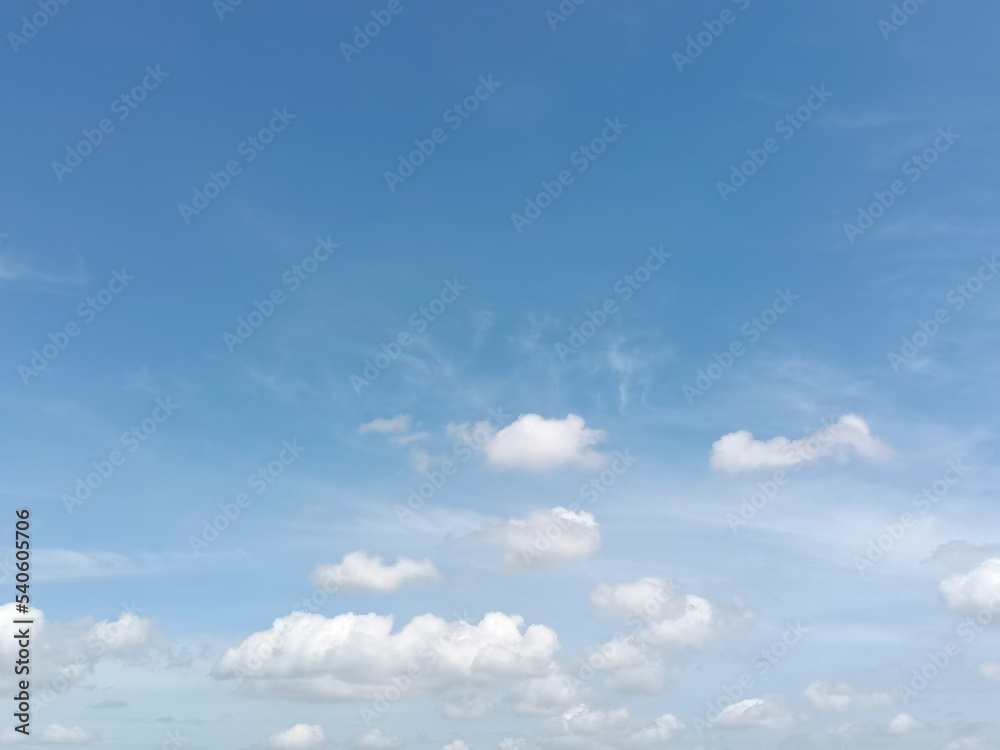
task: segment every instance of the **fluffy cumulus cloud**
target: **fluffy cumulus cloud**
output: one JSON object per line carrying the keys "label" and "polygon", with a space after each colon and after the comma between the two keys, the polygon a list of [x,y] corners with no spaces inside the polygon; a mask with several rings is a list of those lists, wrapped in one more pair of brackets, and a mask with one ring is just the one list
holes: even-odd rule
{"label": "fluffy cumulus cloud", "polygon": [[492,466],[538,472],[565,467],[599,469],[606,465],[608,456],[597,451],[592,447],[605,439],[605,433],[601,430],[586,427],[584,418],[571,414],[563,419],[548,419],[536,414],[524,414],[508,426],[498,430],[486,422],[450,426],[449,430],[454,437],[485,453],[487,461]]}
{"label": "fluffy cumulus cloud", "polygon": [[415,560],[407,558],[400,558],[391,565],[384,564],[381,557],[369,555],[361,551],[347,553],[341,563],[321,566],[314,571],[312,577],[312,586],[330,591],[335,590],[356,590],[383,593],[395,591],[405,585],[415,584],[440,580],[440,573],[430,560]]}
{"label": "fluffy cumulus cloud", "polygon": [[[184,660],[184,654],[170,654],[163,648],[150,620],[143,618],[132,612],[123,612],[116,620],[104,620],[94,623],[83,621],[60,623],[49,620],[41,609],[32,609],[31,614],[34,621],[33,637],[37,643],[50,644],[46,649],[36,649],[33,653],[32,673],[36,687],[35,700],[44,705],[56,695],[47,687],[57,680],[60,693],[84,679],[100,662],[111,659],[126,663],[137,663],[155,660],[162,666],[172,666]],[[12,621],[24,615],[17,615],[14,603],[0,605],[0,661],[10,664],[16,659],[17,645],[15,638],[16,628]],[[9,675],[5,673],[0,679],[0,686],[5,686]]]}
{"label": "fluffy cumulus cloud", "polygon": [[603,675],[605,688],[627,692],[654,693],[662,690],[667,679],[678,675],[684,660],[676,654],[666,657],[661,648],[651,644],[637,641],[635,634],[617,636],[608,641],[588,649],[578,660],[578,670],[585,676],[591,672]]}
{"label": "fluffy cumulus cloud", "polygon": [[389,750],[400,747],[403,743],[401,739],[396,735],[384,732],[380,729],[376,728],[372,728],[360,734],[355,741],[355,747],[373,750]]}
{"label": "fluffy cumulus cloud", "polygon": [[666,680],[677,675],[694,651],[717,639],[741,634],[752,626],[755,615],[739,602],[729,605],[716,605],[701,597],[684,593],[670,579],[650,576],[634,582],[600,586],[591,593],[592,602],[602,617],[624,621],[629,627],[629,634],[618,634],[610,640],[587,650],[579,660],[579,668],[587,672],[601,673],[605,687],[616,690],[653,693],[662,689]]}
{"label": "fluffy cumulus cloud", "polygon": [[358,432],[363,434],[368,433],[376,433],[387,434],[408,432],[411,428],[411,415],[401,414],[391,418],[378,418],[359,426]]}
{"label": "fluffy cumulus cloud", "polygon": [[574,511],[561,507],[552,509],[534,511],[524,518],[493,525],[473,534],[472,538],[500,548],[504,551],[504,565],[509,568],[520,569],[558,565],[582,560],[595,553],[600,547],[601,541],[599,525],[592,514],[582,511]]}
{"label": "fluffy cumulus cloud", "polygon": [[313,750],[325,747],[325,741],[323,729],[318,725],[297,724],[286,730],[274,734],[266,740],[263,746],[266,750]]}
{"label": "fluffy cumulus cloud", "polygon": [[888,692],[865,690],[860,689],[848,683],[831,683],[823,681],[814,681],[807,686],[803,694],[811,704],[820,710],[833,711],[863,710],[865,709],[883,707],[891,704],[893,696]]}
{"label": "fluffy cumulus cloud", "polygon": [[622,619],[637,615],[641,617],[682,617],[685,610],[685,601],[684,596],[673,582],[666,578],[649,576],[634,582],[600,586],[591,592],[591,602],[605,618]]}
{"label": "fluffy cumulus cloud", "polygon": [[844,459],[852,453],[871,459],[883,459],[891,456],[891,449],[885,442],[872,436],[869,426],[864,420],[852,413],[841,417],[835,423],[804,438],[794,440],[781,436],[765,440],[756,440],[751,432],[743,430],[726,434],[713,444],[710,459],[712,469],[728,472],[735,472],[766,468],[790,467],[828,457]]}
{"label": "fluffy cumulus cloud", "polygon": [[554,716],[579,703],[588,697],[580,680],[565,674],[555,673],[541,677],[527,679],[512,688],[509,696],[514,712],[523,715]]}
{"label": "fluffy cumulus cloud", "polygon": [[890,734],[897,735],[904,735],[920,729],[922,725],[912,716],[906,713],[899,713],[890,721],[887,729]]}
{"label": "fluffy cumulus cloud", "polygon": [[328,618],[321,615],[296,612],[275,621],[271,629],[253,634],[239,645],[226,651],[213,669],[214,676],[221,679],[243,676],[242,687],[252,694],[318,700],[373,700],[383,697],[388,687],[401,692],[404,698],[459,696],[458,706],[468,703],[461,691],[503,690],[523,679],[544,676],[555,670],[553,659],[559,645],[555,631],[542,625],[525,626],[522,617],[495,612],[486,614],[477,625],[461,620],[450,622],[430,614],[415,617],[395,633],[393,616],[347,613]]}
{"label": "fluffy cumulus cloud", "polygon": [[714,604],[703,598],[689,594],[685,598],[685,612],[680,618],[662,618],[651,621],[646,629],[648,641],[663,644],[671,643],[700,649],[712,640],[742,633],[753,623],[753,614],[741,604],[727,605]]}
{"label": "fluffy cumulus cloud", "polygon": [[927,559],[930,562],[941,564],[951,572],[964,572],[976,567],[988,559],[1000,557],[1000,544],[976,544],[963,540],[953,540],[944,544],[938,545]]}
{"label": "fluffy cumulus cloud", "polygon": [[465,742],[461,740],[456,740],[445,745],[441,750],[470,750],[469,746]]}
{"label": "fluffy cumulus cloud", "polygon": [[580,750],[629,750],[653,747],[663,744],[684,729],[683,724],[673,715],[665,714],[654,720],[633,719],[625,708],[604,711],[590,709],[584,704],[568,710],[560,717],[549,722],[546,744],[552,747]]}
{"label": "fluffy cumulus cloud", "polygon": [[940,583],[940,592],[947,607],[957,613],[976,616],[985,624],[1000,625],[1000,620],[997,616],[1000,612],[1000,558],[994,557],[986,560],[971,571],[950,576]]}
{"label": "fluffy cumulus cloud", "polygon": [[635,582],[600,586],[591,593],[591,601],[604,617],[644,623],[635,640],[659,646],[669,644],[699,648],[716,639],[744,632],[753,622],[753,615],[741,602],[730,605],[716,605],[701,597],[684,593],[669,579],[661,577],[647,577]]}
{"label": "fluffy cumulus cloud", "polygon": [[739,701],[725,707],[719,714],[713,725],[723,729],[745,729],[754,728],[787,729],[794,723],[792,715],[774,699],[768,698],[753,698]]}

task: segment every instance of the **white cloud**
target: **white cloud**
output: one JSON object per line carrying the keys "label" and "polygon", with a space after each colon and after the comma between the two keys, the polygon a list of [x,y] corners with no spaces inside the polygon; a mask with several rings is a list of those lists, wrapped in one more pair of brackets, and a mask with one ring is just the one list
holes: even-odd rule
{"label": "white cloud", "polygon": [[725,707],[714,722],[714,726],[727,729],[763,728],[776,729],[786,729],[794,723],[792,716],[778,703],[774,699],[764,698],[754,698],[739,701]]}
{"label": "white cloud", "polygon": [[461,740],[456,740],[449,743],[442,748],[442,750],[470,750],[469,746],[465,742]]}
{"label": "white cloud", "polygon": [[[591,593],[591,601],[602,616],[627,621],[634,631],[630,635],[618,637],[589,649],[579,660],[580,664],[604,675],[605,687],[617,690],[652,693],[662,690],[665,680],[680,672],[692,649],[699,649],[716,639],[741,634],[751,627],[754,621],[754,614],[739,602],[732,605],[716,605],[703,598],[681,592],[670,579],[659,577],[647,577],[634,582],[600,586]],[[668,655],[666,647],[681,647],[672,649]]]}
{"label": "white cloud", "polygon": [[553,659],[559,644],[555,631],[542,625],[525,626],[522,617],[495,612],[486,614],[478,625],[461,620],[449,622],[430,614],[415,617],[394,634],[392,616],[346,613],[331,618],[297,611],[275,621],[271,629],[253,634],[237,647],[226,650],[212,672],[218,678],[244,677],[242,684],[251,694],[334,701],[377,698],[402,675],[412,678],[412,685],[402,694],[407,698],[440,695],[468,686],[485,689],[505,687],[524,678],[545,676],[555,670]]}
{"label": "white cloud", "polygon": [[379,433],[393,433],[408,432],[411,428],[411,416],[406,414],[401,414],[391,418],[378,418],[373,420],[358,427],[358,432],[363,434],[372,432]]}
{"label": "white cloud", "polygon": [[1000,558],[990,558],[968,573],[951,575],[940,583],[940,592],[947,607],[957,613],[973,615],[985,610],[991,616],[993,626],[1000,625],[1000,618],[994,616],[1000,606]]}
{"label": "white cloud", "polygon": [[497,431],[488,423],[449,425],[449,432],[456,438],[485,453],[489,465],[505,468],[513,468],[536,472],[565,467],[597,469],[607,464],[607,455],[594,450],[592,446],[604,440],[605,434],[602,430],[586,428],[584,418],[571,414],[563,419],[548,419],[536,414],[523,414],[511,424]]}
{"label": "white cloud", "polygon": [[649,576],[634,582],[600,586],[591,592],[591,601],[603,616],[616,619],[625,619],[633,615],[661,618],[682,617],[685,611],[685,598],[671,579]]}
{"label": "white cloud", "polygon": [[805,697],[816,707],[823,710],[836,711],[856,710],[888,706],[892,701],[892,695],[886,692],[870,691],[863,691],[854,686],[847,683],[831,683],[823,681],[814,681],[808,685],[804,692]]}
{"label": "white cloud", "polygon": [[896,735],[902,735],[907,734],[921,728],[922,725],[912,716],[906,713],[899,713],[891,720],[888,726],[888,733]]}
{"label": "white cloud", "polygon": [[516,713],[524,715],[551,716],[561,713],[571,706],[579,704],[586,696],[579,680],[564,674],[551,674],[541,677],[528,679],[511,690],[510,697],[513,702],[513,708]]}
{"label": "white cloud", "polygon": [[356,747],[377,750],[397,748],[403,744],[401,739],[395,735],[386,733],[378,728],[372,728],[362,733],[354,743]]}
{"label": "white cloud", "polygon": [[398,590],[401,586],[439,580],[441,575],[430,559],[418,560],[399,558],[393,565],[384,565],[381,557],[369,555],[362,551],[355,551],[345,555],[341,563],[321,566],[313,572],[312,583],[313,587],[329,590],[343,589],[385,593]]}
{"label": "white cloud", "polygon": [[643,642],[637,643],[635,635],[617,637],[587,650],[580,660],[580,669],[588,668],[605,676],[604,686],[610,689],[633,692],[655,693],[662,690],[666,679],[677,674],[683,661],[675,655],[669,662],[657,646]]}
{"label": "white cloud", "polygon": [[491,679],[492,685],[483,683],[479,684],[465,683],[448,691],[442,709],[442,714],[449,719],[478,719],[487,715],[502,703],[507,694],[508,688],[498,688],[500,681]]}
{"label": "white cloud", "polygon": [[598,587],[591,595],[591,600],[603,615],[621,620],[634,616],[645,620],[645,626],[637,635],[637,642],[659,646],[670,644],[699,648],[716,639],[744,632],[753,622],[753,614],[740,603],[729,606],[716,605],[701,597],[681,593],[669,578],[647,577],[636,582]]}
{"label": "white cloud", "polygon": [[152,640],[153,630],[152,622],[147,619],[141,618],[131,613],[124,613],[115,621],[102,621],[94,624],[87,637],[102,644],[101,651],[108,653],[133,654],[143,649]]}
{"label": "white cloud", "polygon": [[37,739],[42,743],[51,744],[82,744],[92,742],[97,739],[97,735],[93,732],[78,726],[68,727],[57,724],[52,724],[42,730]]}
{"label": "white cloud", "polygon": [[699,648],[716,639],[745,631],[753,621],[753,615],[741,605],[727,606],[716,605],[701,597],[687,594],[685,614],[681,617],[652,620],[645,630],[648,640],[661,644],[670,643]]}
{"label": "white cloud", "polygon": [[[156,655],[157,638],[150,620],[142,618],[131,612],[123,612],[117,620],[105,620],[94,623],[79,621],[72,623],[53,622],[47,618],[42,610],[32,608],[33,635],[37,642],[49,644],[46,649],[36,650],[33,654],[32,674],[39,685],[61,676],[71,685],[77,683],[99,663],[105,659],[133,662]],[[0,662],[11,663],[16,659],[17,646],[14,636],[17,628],[12,621],[24,615],[17,615],[14,603],[0,605]]]}
{"label": "white cloud", "polygon": [[551,720],[549,724],[547,742],[550,746],[575,750],[630,750],[657,746],[671,739],[685,727],[674,715],[666,714],[652,721],[631,718],[628,711],[623,708],[606,711],[591,709],[584,705],[579,705],[565,712],[560,718]]}
{"label": "white cloud", "polygon": [[290,728],[269,737],[264,744],[265,750],[310,750],[324,747],[324,733],[321,725],[296,724]]}
{"label": "white cloud", "polygon": [[944,544],[936,546],[926,561],[942,564],[951,572],[958,572],[967,571],[981,564],[987,559],[1000,557],[1000,544],[976,544],[963,540],[953,540]]}
{"label": "white cloud", "polygon": [[1000,662],[987,662],[980,665],[980,674],[987,679],[1000,680]]}
{"label": "white cloud", "polygon": [[505,550],[504,565],[509,568],[525,569],[535,567],[545,567],[573,562],[587,558],[599,549],[601,543],[600,528],[593,515],[584,511],[574,511],[561,507],[548,510],[533,511],[525,519],[512,519],[507,522],[493,525],[470,535]]}
{"label": "white cloud", "polygon": [[831,456],[844,460],[852,451],[865,458],[882,459],[891,456],[891,450],[887,444],[871,435],[868,424],[862,419],[851,413],[843,416],[835,423],[807,437],[794,440],[781,436],[765,440],[755,440],[751,432],[743,430],[726,434],[713,444],[710,460],[713,469],[729,472],[734,472],[765,468],[789,467]]}

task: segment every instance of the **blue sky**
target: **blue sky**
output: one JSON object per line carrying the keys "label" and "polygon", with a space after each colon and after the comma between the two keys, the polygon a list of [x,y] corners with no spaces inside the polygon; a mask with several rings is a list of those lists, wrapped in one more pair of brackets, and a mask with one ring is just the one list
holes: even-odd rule
{"label": "blue sky", "polygon": [[[337,8],[321,3],[17,3],[3,7],[5,132],[0,200],[0,301],[5,319],[2,441],[6,505],[32,509],[33,601],[39,620],[32,743],[103,747],[436,749],[861,747],[975,750],[1000,746],[994,713],[1000,668],[994,606],[1000,607],[1000,539],[996,538],[997,218],[996,6],[985,2],[842,3],[828,6],[737,0],[694,6],[624,2],[483,3],[443,7],[407,0]],[[374,718],[364,710],[417,664],[416,681]],[[951,643],[948,664],[911,696],[902,687]],[[274,654],[244,675],[263,641],[279,643]]]}

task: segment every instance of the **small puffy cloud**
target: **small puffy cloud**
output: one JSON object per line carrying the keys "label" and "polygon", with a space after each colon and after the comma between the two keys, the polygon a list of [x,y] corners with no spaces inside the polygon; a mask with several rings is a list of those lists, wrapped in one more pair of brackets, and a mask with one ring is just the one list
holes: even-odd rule
{"label": "small puffy cloud", "polygon": [[603,616],[615,619],[625,619],[634,615],[659,618],[683,616],[686,603],[685,598],[671,579],[649,576],[637,581],[612,585],[602,585],[591,592],[591,601]]}
{"label": "small puffy cloud", "polygon": [[461,740],[456,740],[449,743],[442,748],[442,750],[470,750],[469,746],[465,742]]}
{"label": "small puffy cloud", "polygon": [[[1000,557],[993,557],[986,560],[968,573],[952,575],[941,582],[939,589],[946,606],[953,611],[961,614],[974,615],[984,610],[992,616],[1000,605]],[[1000,618],[992,617],[993,626],[1000,625]]]}
{"label": "small puffy cloud", "polygon": [[512,519],[504,523],[496,524],[474,533],[472,537],[482,540],[505,551],[504,566],[514,569],[526,569],[534,567],[546,567],[574,562],[587,558],[599,549],[601,543],[600,528],[593,515],[584,511],[573,511],[560,506],[549,510],[536,510],[523,519]]}
{"label": "small puffy cloud", "polygon": [[526,626],[520,616],[488,612],[477,625],[460,620],[450,622],[430,614],[417,616],[395,633],[393,616],[345,613],[331,618],[297,611],[275,621],[271,629],[252,634],[239,645],[226,651],[213,669],[213,675],[221,680],[243,676],[242,687],[252,695],[331,701],[377,699],[403,675],[412,675],[416,669],[420,676],[402,695],[407,699],[451,695],[465,688],[504,689],[522,679],[550,675],[559,644],[555,631],[542,625]]}
{"label": "small puffy cloud", "polygon": [[374,432],[384,434],[409,432],[412,421],[410,415],[405,414],[401,414],[391,418],[378,418],[373,420],[358,427],[358,432],[362,434]]}
{"label": "small puffy cloud", "polygon": [[44,744],[71,744],[76,745],[90,743],[97,739],[97,735],[93,732],[78,726],[68,727],[57,724],[52,724],[42,730],[37,739]]}
{"label": "small puffy cloud", "polygon": [[386,593],[398,590],[401,586],[439,580],[441,575],[430,559],[418,560],[402,557],[391,565],[384,564],[381,557],[369,555],[362,551],[355,551],[345,555],[341,563],[321,566],[314,571],[312,577],[312,586],[330,591],[342,589]]}
{"label": "small puffy cloud", "polygon": [[833,711],[859,710],[886,706],[892,703],[892,695],[886,692],[872,691],[864,691],[847,683],[831,683],[823,681],[814,681],[808,685],[804,692],[805,697],[817,708],[824,710]]}
{"label": "small puffy cloud", "polygon": [[598,469],[607,464],[607,455],[592,449],[594,445],[605,439],[604,431],[586,427],[583,417],[571,414],[563,419],[547,419],[537,414],[523,414],[511,424],[499,430],[486,423],[451,425],[448,431],[456,438],[485,453],[488,464],[503,468],[512,468],[538,472],[565,467]]}
{"label": "small puffy cloud", "polygon": [[1000,662],[986,662],[981,665],[979,670],[981,675],[987,679],[1000,680]]}
{"label": "small puffy cloud", "polygon": [[695,648],[700,648],[719,638],[742,633],[753,624],[754,615],[740,603],[728,606],[714,604],[701,597],[680,592],[671,580],[658,577],[647,577],[635,582],[600,586],[591,593],[591,600],[602,615],[618,619],[641,618],[646,623],[636,637],[637,642],[658,646],[671,644]]}
{"label": "small puffy cloud", "polygon": [[576,750],[637,750],[661,745],[672,738],[685,727],[674,715],[665,714],[654,720],[641,720],[630,717],[629,712],[623,708],[605,711],[591,709],[584,705],[580,705],[566,711],[560,718],[549,721],[547,741],[548,746]]}
{"label": "small puffy cloud", "polygon": [[669,618],[652,620],[647,627],[648,639],[656,643],[664,644],[669,643],[698,648],[702,648],[708,643],[719,638],[744,632],[753,622],[753,615],[741,604],[729,606],[716,605],[701,597],[687,594],[684,614],[679,618]]}
{"label": "small puffy cloud", "polygon": [[393,734],[388,734],[377,728],[372,728],[360,734],[354,743],[356,747],[377,750],[397,748],[403,744],[401,739],[397,736]]}
{"label": "small puffy cloud", "polygon": [[580,680],[565,674],[551,674],[543,677],[532,678],[524,681],[512,689],[508,696],[512,701],[514,712],[523,715],[552,716],[562,713],[570,707],[579,704],[585,695]]}
{"label": "small puffy cloud", "polygon": [[978,566],[988,559],[1000,557],[1000,544],[976,544],[963,540],[954,540],[935,547],[931,554],[926,561],[943,565],[951,572],[962,572],[967,571]]}
{"label": "small puffy cloud", "polygon": [[912,716],[906,713],[898,713],[890,722],[887,729],[890,734],[899,735],[904,735],[920,729],[922,725]]}
{"label": "small puffy cloud", "polygon": [[[679,673],[682,660],[676,657],[667,659],[657,646],[644,642],[637,642],[634,635],[616,637],[611,640],[588,649],[579,660],[581,669],[590,669],[603,675],[605,679],[604,685],[607,689],[644,693],[657,693],[662,691],[666,680]],[[639,636],[645,635],[641,630]]]}
{"label": "small puffy cloud", "polygon": [[324,732],[320,725],[297,724],[286,730],[275,734],[268,738],[264,744],[265,750],[310,750],[324,747]]}
{"label": "small puffy cloud", "polygon": [[91,629],[89,636],[102,644],[104,650],[110,653],[133,654],[140,652],[151,642],[153,634],[153,627],[151,621],[126,612],[116,621],[102,621],[95,624]]}
{"label": "small puffy cloud", "polygon": [[600,586],[591,592],[591,601],[602,616],[628,622],[633,632],[588,649],[581,660],[584,665],[604,676],[605,687],[617,690],[651,693],[662,691],[665,680],[679,673],[691,650],[702,648],[713,640],[742,633],[753,624],[755,615],[738,602],[733,605],[716,605],[701,597],[683,593],[670,579],[650,576],[633,582]]}
{"label": "small puffy cloud", "polygon": [[772,729],[786,729],[794,723],[792,716],[775,700],[767,698],[755,698],[738,701],[725,707],[714,722],[714,726],[725,729],[767,728]]}
{"label": "small puffy cloud", "polygon": [[865,458],[882,459],[891,456],[891,449],[886,443],[872,436],[868,424],[856,415],[848,414],[843,416],[835,423],[807,437],[794,440],[781,436],[765,440],[756,440],[751,432],[743,430],[726,434],[713,444],[710,459],[712,468],[720,471],[735,472],[766,468],[790,467],[831,456],[844,459],[852,452]]}
{"label": "small puffy cloud", "polygon": [[[71,685],[76,684],[99,663],[109,658],[128,663],[136,663],[154,658],[162,660],[168,666],[175,663],[180,657],[165,652],[160,646],[151,621],[130,612],[124,612],[115,620],[104,620],[94,623],[83,621],[65,623],[50,621],[41,610],[32,608],[31,615],[34,622],[34,635],[37,640],[51,646],[33,653],[32,674],[41,685],[61,676]],[[14,603],[0,605],[0,662],[11,663],[16,659],[17,645],[14,637],[17,627],[12,622],[19,617]]]}

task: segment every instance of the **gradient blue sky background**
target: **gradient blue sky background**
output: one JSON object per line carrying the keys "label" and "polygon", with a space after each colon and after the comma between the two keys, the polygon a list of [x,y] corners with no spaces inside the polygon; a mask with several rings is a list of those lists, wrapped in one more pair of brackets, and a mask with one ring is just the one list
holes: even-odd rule
{"label": "gradient blue sky background", "polygon": [[[587,0],[562,22],[546,15],[557,3],[400,4],[401,12],[348,63],[340,46],[385,5],[245,2],[223,16],[207,1],[179,3],[68,3],[31,38],[0,49],[4,134],[0,147],[0,296],[3,318],[4,505],[33,509],[34,603],[44,614],[54,655],[39,654],[39,681],[50,680],[100,621],[116,621],[131,601],[143,624],[134,644],[93,662],[32,724],[50,740],[112,748],[159,747],[179,727],[187,748],[317,747],[277,734],[297,724],[322,727],[327,748],[394,746],[390,734],[410,748],[618,748],[897,747],[960,750],[1000,747],[995,718],[1000,640],[993,622],[909,705],[895,692],[1000,581],[997,522],[997,281],[989,280],[958,309],[949,293],[993,262],[998,244],[996,4],[926,2],[895,32],[878,26],[894,13],[891,2],[657,4]],[[593,590],[659,576],[729,612],[754,612],[751,625],[714,628],[704,647],[663,651],[672,673],[657,690],[619,689],[595,679],[556,704],[526,710],[517,684],[498,679],[490,708],[464,719],[442,715],[448,685],[403,699],[374,723],[386,736],[364,736],[359,702],[277,691],[260,698],[217,676],[222,653],[287,616],[310,591],[313,570],[355,552],[433,561],[441,580],[385,593],[337,592],[318,612],[393,615],[397,631],[418,614],[478,623],[488,611],[520,616],[559,635],[551,673],[577,676],[580,656],[622,627],[594,609]],[[604,468],[575,454],[531,472],[476,449],[415,517],[401,524],[394,510],[457,445],[454,425],[489,419],[489,410],[561,420],[573,413],[604,435],[591,449],[639,459],[587,511],[600,526],[600,548],[557,565],[506,570],[496,543],[510,519],[582,503],[581,487]],[[731,432],[802,439],[849,413],[859,416],[892,456],[872,457],[848,443],[837,455],[810,461],[736,534],[726,516],[776,470],[765,462],[736,473],[712,469],[712,444]],[[694,722],[749,666],[796,619],[810,631],[748,694],[764,717],[698,732]],[[203,554],[192,556],[190,540],[290,440],[306,449]],[[163,398],[180,406],[82,505],[67,513],[63,499]],[[340,247],[232,354],[223,338],[313,250],[321,236]],[[970,468],[863,576],[855,559],[908,509],[915,494],[943,477],[951,460]],[[234,158],[243,171],[189,223],[177,207]],[[440,126],[447,137],[405,183],[390,191],[384,174]],[[566,168],[575,181],[519,233],[510,217]],[[375,381],[358,393],[349,380],[403,330],[415,338]],[[58,180],[52,165],[107,116],[115,127],[72,173]],[[896,179],[907,189],[854,243],[843,228]],[[682,390],[736,340],[746,351],[705,393],[689,401]],[[779,148],[725,201],[717,185],[770,137]],[[622,706],[637,726],[669,713],[686,727],[648,742],[608,718]],[[628,128],[582,173],[571,156],[616,118]],[[610,297],[618,310],[569,357],[555,349]],[[76,310],[124,268],[135,279],[89,323]],[[949,322],[900,366],[887,357],[943,307]],[[725,10],[734,21],[681,71],[673,57]],[[451,280],[467,287],[425,331],[408,321]],[[799,297],[755,342],[740,331],[783,290]],[[274,107],[295,117],[249,164],[239,144],[270,123]],[[476,90],[481,75],[501,84],[453,131],[442,114]],[[671,258],[625,301],[615,285],[647,259],[652,246]],[[34,354],[71,321],[82,330],[43,370],[24,376]],[[168,75],[121,121],[114,100],[143,81],[148,65]],[[809,100],[813,86],[833,93],[787,140],[775,124]],[[939,128],[959,136],[915,182],[910,160],[940,141]],[[17,34],[39,4],[17,0],[0,11],[0,30]],[[560,734],[579,704],[601,714],[591,734]],[[363,423],[409,414],[408,428],[396,433],[358,432]],[[985,588],[958,585],[966,573]]]}

